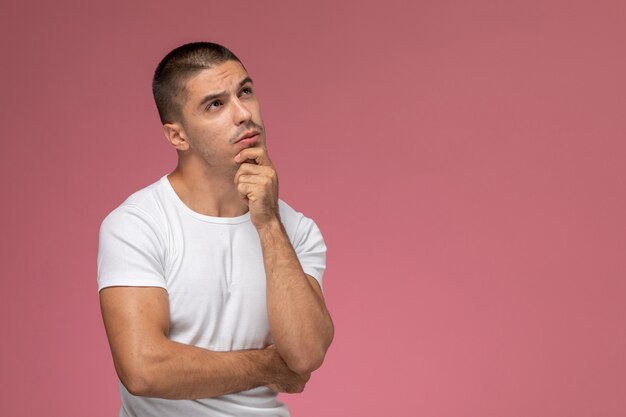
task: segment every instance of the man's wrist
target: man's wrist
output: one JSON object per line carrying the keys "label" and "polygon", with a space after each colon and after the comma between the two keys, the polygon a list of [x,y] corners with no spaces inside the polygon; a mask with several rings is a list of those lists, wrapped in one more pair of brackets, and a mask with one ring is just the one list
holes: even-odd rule
{"label": "man's wrist", "polygon": [[259,351],[259,359],[258,361],[261,378],[261,385],[267,385],[271,384],[275,382],[276,360],[276,356],[278,355],[276,350],[268,349],[264,349]]}
{"label": "man's wrist", "polygon": [[264,233],[273,233],[282,231],[283,229],[282,223],[279,216],[276,216],[267,221],[262,224],[257,226],[257,230],[259,234]]}

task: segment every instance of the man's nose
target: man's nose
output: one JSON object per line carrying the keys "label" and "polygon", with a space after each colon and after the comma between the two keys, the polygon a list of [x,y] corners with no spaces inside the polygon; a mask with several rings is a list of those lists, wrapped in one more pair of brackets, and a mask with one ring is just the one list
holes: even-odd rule
{"label": "man's nose", "polygon": [[235,123],[238,125],[247,121],[251,120],[252,114],[245,105],[239,98],[234,99],[235,113]]}

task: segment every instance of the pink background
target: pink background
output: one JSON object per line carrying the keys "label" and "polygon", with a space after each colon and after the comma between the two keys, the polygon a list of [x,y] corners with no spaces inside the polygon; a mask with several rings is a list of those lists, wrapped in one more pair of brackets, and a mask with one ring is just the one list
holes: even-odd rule
{"label": "pink background", "polygon": [[626,416],[626,168],[625,7],[623,1],[493,1],[415,2],[312,2],[298,5],[275,2],[165,2],[129,1],[2,4],[1,14],[2,207],[1,226],[2,286],[0,356],[2,373],[0,416],[116,416],[119,404],[115,374],[100,315],[96,284],[97,232],[103,217],[132,193],[174,169],[177,155],[164,140],[149,87],[157,62],[172,48],[195,39],[224,43],[242,59],[256,82],[267,127],[270,153],[278,169],[283,199],[318,222],[329,248],[325,293],[336,327],[336,337],[325,362],[301,395],[283,395],[295,417]]}

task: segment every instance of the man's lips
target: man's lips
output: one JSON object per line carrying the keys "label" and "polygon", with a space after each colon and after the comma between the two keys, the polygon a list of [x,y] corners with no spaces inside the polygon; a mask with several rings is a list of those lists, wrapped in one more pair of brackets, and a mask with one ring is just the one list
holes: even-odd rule
{"label": "man's lips", "polygon": [[244,144],[252,144],[257,142],[259,137],[258,133],[257,135],[239,140],[237,143]]}
{"label": "man's lips", "polygon": [[259,132],[255,131],[253,131],[245,134],[239,139],[234,143],[238,143],[249,144],[254,143],[258,140],[259,136]]}

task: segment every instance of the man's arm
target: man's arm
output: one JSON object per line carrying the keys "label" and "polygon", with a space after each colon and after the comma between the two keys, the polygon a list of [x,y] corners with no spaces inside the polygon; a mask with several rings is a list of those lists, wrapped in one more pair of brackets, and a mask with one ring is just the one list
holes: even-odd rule
{"label": "man's arm", "polygon": [[334,327],[329,313],[326,308],[323,296],[318,281],[304,273],[293,247],[279,219],[258,230],[262,246],[266,274],[267,302],[268,314],[273,340],[279,352],[291,369],[299,373],[310,373],[320,367],[334,335]]}
{"label": "man's arm", "polygon": [[293,247],[280,220],[278,205],[278,177],[265,148],[248,148],[241,151],[234,159],[241,164],[234,180],[242,197],[249,207],[252,221],[258,232],[262,246],[266,276],[266,286],[268,317],[273,340],[281,356],[291,369],[299,373],[309,373],[320,367],[334,335],[334,327],[318,282],[304,273]]}
{"label": "man's arm", "polygon": [[216,352],[168,340],[169,324],[169,303],[166,290],[158,287],[107,287],[100,291],[101,310],[117,373],[124,386],[134,395],[171,399],[190,399],[207,398],[245,390],[264,385],[281,392],[301,392],[310,375],[300,375],[290,370],[275,348],[224,352]]}

